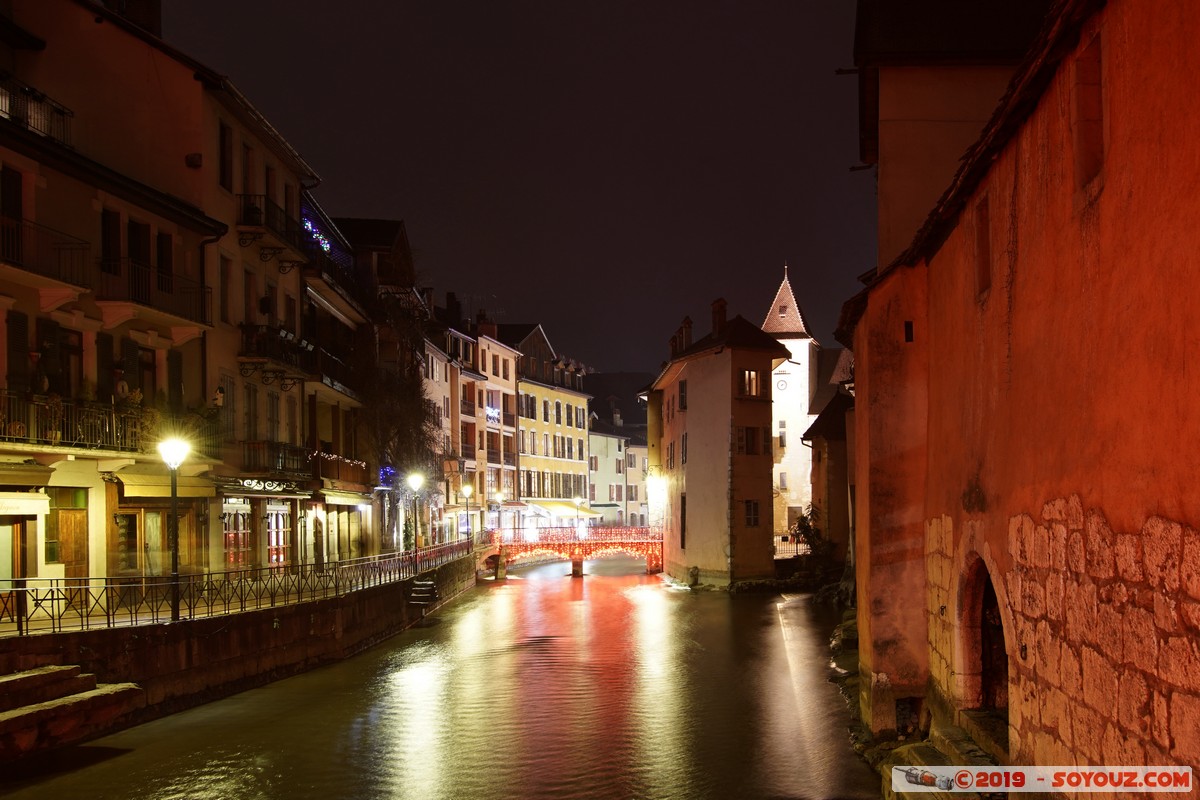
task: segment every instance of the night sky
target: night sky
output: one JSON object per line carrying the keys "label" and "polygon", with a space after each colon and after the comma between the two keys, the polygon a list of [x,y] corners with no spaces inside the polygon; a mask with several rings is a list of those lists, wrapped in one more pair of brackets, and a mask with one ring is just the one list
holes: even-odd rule
{"label": "night sky", "polygon": [[165,0],[164,39],[231,79],[323,178],[314,196],[332,216],[403,218],[414,250],[419,284],[457,293],[471,312],[482,308],[499,322],[541,322],[557,352],[603,371],[656,370],[668,354],[668,340],[686,314],[695,321],[696,338],[709,332],[711,300],[726,297],[730,312],[762,324],[785,265],[817,339],[829,347],[841,303],[860,288],[854,277],[874,265],[874,172],[857,170],[856,80],[834,70],[852,66],[854,3],[847,0],[756,0],[750,3],[564,0],[534,2],[429,0]]}

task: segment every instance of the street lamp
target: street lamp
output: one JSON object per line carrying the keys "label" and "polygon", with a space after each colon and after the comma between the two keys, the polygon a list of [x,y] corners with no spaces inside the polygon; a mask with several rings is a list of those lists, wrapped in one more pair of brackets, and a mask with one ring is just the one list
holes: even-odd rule
{"label": "street lamp", "polygon": [[414,548],[419,547],[419,538],[420,532],[418,498],[417,494],[423,485],[424,481],[424,475],[415,472],[408,475],[406,480],[407,484],[413,493],[413,516]]}
{"label": "street lamp", "polygon": [[169,544],[172,556],[171,569],[172,588],[171,609],[171,620],[178,622],[180,618],[178,516],[178,495],[177,476],[179,467],[190,451],[190,445],[184,440],[174,437],[159,442],[158,449],[163,460],[170,471],[171,507],[171,523],[169,527]]}
{"label": "street lamp", "polygon": [[468,532],[469,539],[473,534],[473,527],[471,517],[471,512],[470,499],[473,492],[473,485],[464,483],[460,489],[460,493],[466,498],[467,502]]}

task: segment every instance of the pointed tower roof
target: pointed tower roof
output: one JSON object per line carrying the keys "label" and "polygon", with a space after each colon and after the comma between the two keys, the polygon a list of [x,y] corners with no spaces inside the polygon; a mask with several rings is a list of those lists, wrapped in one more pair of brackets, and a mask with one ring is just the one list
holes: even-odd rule
{"label": "pointed tower roof", "polygon": [[812,338],[809,326],[795,298],[788,277],[787,266],[785,262],[783,279],[762,326],[763,331],[777,338]]}

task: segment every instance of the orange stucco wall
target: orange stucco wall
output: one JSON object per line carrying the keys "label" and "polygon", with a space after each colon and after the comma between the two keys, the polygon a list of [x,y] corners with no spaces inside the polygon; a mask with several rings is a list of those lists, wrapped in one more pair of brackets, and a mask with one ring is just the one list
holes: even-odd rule
{"label": "orange stucco wall", "polygon": [[[1200,442],[1196,316],[1200,272],[1194,268],[1200,240],[1200,112],[1179,97],[1179,87],[1200,83],[1200,13],[1188,4],[1112,0],[1083,27],[1079,49],[1101,36],[1104,150],[1102,170],[1088,182],[1076,175],[1075,56],[1068,56],[1029,117],[997,158],[929,263],[901,268],[877,284],[855,335],[860,456],[859,554],[872,560],[860,585],[860,634],[865,642],[864,677],[900,667],[886,649],[891,631],[928,652],[931,691],[947,699],[954,713],[978,704],[978,638],[969,603],[984,575],[996,586],[1008,659],[1009,760],[1020,764],[1200,764],[1200,493],[1195,491],[1195,451]],[[928,317],[915,325],[927,375],[881,335],[907,309],[925,306]],[[922,621],[873,611],[880,595],[923,592]],[[896,565],[911,540],[914,513],[923,523],[924,571]],[[979,291],[981,241],[990,255],[990,289]],[[987,197],[987,227],[975,209]]]}

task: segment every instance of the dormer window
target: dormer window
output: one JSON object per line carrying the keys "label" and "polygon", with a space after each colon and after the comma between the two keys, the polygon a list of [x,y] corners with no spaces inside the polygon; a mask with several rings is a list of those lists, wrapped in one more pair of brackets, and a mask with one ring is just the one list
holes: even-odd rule
{"label": "dormer window", "polygon": [[786,316],[788,308],[786,304],[781,304],[779,308],[779,316],[782,318]]}

